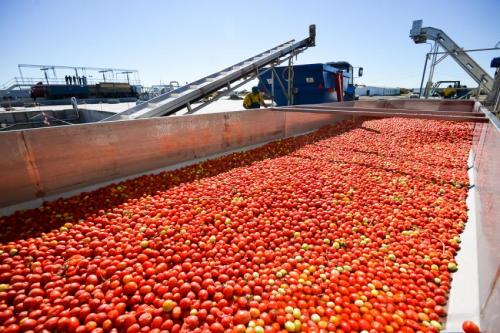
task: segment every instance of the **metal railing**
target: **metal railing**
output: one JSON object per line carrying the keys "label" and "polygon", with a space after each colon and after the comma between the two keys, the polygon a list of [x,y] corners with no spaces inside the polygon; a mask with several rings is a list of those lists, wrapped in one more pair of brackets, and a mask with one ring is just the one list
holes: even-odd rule
{"label": "metal railing", "polygon": [[[24,77],[15,77],[0,86],[0,90],[8,90],[28,88],[35,85],[39,83],[45,84],[58,85],[63,85],[67,84],[65,78],[56,77],[48,78],[49,79],[44,78]],[[102,79],[90,77],[86,77],[87,85],[91,85],[101,83],[127,83],[127,82],[122,79],[112,78],[107,78],[105,82]],[[132,79],[128,82],[131,85],[141,85],[139,80]],[[81,85],[79,84],[72,84],[75,85]]]}

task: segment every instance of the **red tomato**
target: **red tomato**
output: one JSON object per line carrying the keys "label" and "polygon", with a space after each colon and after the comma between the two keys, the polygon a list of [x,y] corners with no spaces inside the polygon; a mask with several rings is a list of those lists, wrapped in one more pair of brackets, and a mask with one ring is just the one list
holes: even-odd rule
{"label": "red tomato", "polygon": [[190,316],[189,316],[184,319],[184,323],[191,329],[197,328],[199,324],[199,320],[197,316],[192,315]]}
{"label": "red tomato", "polygon": [[210,325],[210,331],[213,333],[223,333],[224,331],[224,327],[219,323],[216,322]]}
{"label": "red tomato", "polygon": [[237,325],[241,324],[246,325],[251,319],[251,317],[250,312],[244,310],[240,310],[234,315],[233,320],[234,324]]}
{"label": "red tomato", "polygon": [[134,282],[127,282],[123,288],[124,293],[128,295],[132,295],[137,291],[138,287],[138,285]]}
{"label": "red tomato", "polygon": [[467,220],[466,198],[468,181],[466,166],[471,143],[471,130],[468,124],[412,119],[389,119],[344,121],[301,136],[291,137],[250,150],[226,155],[175,170],[143,176],[72,197],[45,203],[40,208],[17,212],[1,218],[0,285],[0,331],[124,332],[158,331],[181,332],[243,332],[251,320],[266,332],[279,332],[300,320],[304,331],[356,331],[413,332],[427,329],[421,324],[444,317],[461,234]]}
{"label": "red tomato", "polygon": [[480,329],[479,328],[474,322],[470,321],[464,321],[462,325],[462,327],[465,333],[480,333]]}

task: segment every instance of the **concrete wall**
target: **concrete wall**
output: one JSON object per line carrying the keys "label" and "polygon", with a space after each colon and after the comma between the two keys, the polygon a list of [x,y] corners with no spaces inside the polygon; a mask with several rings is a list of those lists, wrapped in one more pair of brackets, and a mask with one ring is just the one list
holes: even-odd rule
{"label": "concrete wall", "polygon": [[[44,128],[0,133],[0,150],[3,154],[0,164],[0,170],[5,176],[0,184],[0,208],[36,200],[46,199],[87,186],[142,173],[198,158],[205,157],[234,149],[283,138],[312,130],[342,118],[334,115],[294,114],[264,110],[242,112],[232,112],[201,115],[170,117]],[[3,213],[7,213],[9,209],[2,209]]]}
{"label": "concrete wall", "polygon": [[475,177],[478,198],[476,203],[478,223],[477,228],[478,263],[479,275],[479,294],[481,325],[481,332],[498,332],[500,324],[500,209],[500,122],[493,115],[489,114],[491,122],[487,124],[476,125],[473,145]]}

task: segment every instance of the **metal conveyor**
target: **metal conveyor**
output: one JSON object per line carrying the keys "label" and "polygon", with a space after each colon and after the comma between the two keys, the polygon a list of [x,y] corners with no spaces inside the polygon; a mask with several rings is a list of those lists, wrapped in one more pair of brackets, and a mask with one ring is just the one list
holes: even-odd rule
{"label": "metal conveyor", "polygon": [[[413,22],[412,28],[410,31],[410,38],[417,44],[424,43],[428,40],[433,40],[438,45],[448,52],[440,59],[436,61],[434,53],[434,62],[437,63],[449,55],[473,78],[475,82],[489,94],[493,89],[493,78],[480,66],[460,47],[443,31],[439,29],[431,27],[422,27],[422,20],[417,20]],[[432,73],[433,69],[431,65],[430,81],[432,79]],[[426,87],[427,91],[430,87]]]}
{"label": "metal conveyor", "polygon": [[241,79],[245,79],[244,82],[250,81],[247,77],[252,78],[261,73],[262,69],[269,64],[277,65],[308,48],[315,45],[315,35],[316,37],[315,25],[309,26],[309,37],[297,42],[295,40],[291,40],[238,63],[213,74],[158,96],[143,103],[104,119],[102,121],[146,118],[170,115],[183,108],[188,108],[188,113],[192,113],[191,103],[225,87],[230,88],[230,84]]}

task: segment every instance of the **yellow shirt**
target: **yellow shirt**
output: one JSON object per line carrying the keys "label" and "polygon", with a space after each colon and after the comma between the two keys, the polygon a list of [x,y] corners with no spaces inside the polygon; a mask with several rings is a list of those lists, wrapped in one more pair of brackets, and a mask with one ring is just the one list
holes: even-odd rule
{"label": "yellow shirt", "polygon": [[443,89],[443,96],[445,97],[449,97],[455,95],[457,91],[455,88],[450,87]]}
{"label": "yellow shirt", "polygon": [[264,102],[261,92],[257,93],[258,94],[249,93],[245,96],[243,102],[243,106],[248,109],[253,108],[260,108],[261,105],[265,103]]}

